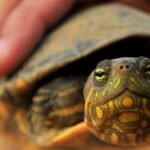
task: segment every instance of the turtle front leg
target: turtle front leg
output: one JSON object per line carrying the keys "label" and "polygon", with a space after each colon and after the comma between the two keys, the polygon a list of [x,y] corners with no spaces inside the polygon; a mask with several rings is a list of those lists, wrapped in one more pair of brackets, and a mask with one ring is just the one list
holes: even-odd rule
{"label": "turtle front leg", "polygon": [[42,138],[42,142],[45,136],[49,138],[54,138],[70,127],[82,121],[83,121],[84,109],[83,88],[83,82],[81,78],[76,77],[60,77],[58,78],[53,80],[49,83],[44,85],[37,89],[37,91],[33,97],[32,102],[29,113],[28,112],[27,119],[28,125],[30,129],[30,131],[32,135],[37,137],[37,135]]}

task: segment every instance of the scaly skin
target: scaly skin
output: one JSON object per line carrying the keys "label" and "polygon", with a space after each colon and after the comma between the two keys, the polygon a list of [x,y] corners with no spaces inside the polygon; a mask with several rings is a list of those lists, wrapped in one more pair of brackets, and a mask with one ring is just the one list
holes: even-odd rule
{"label": "scaly skin", "polygon": [[130,146],[139,144],[150,143],[150,65],[150,58],[140,57],[138,58],[122,58],[111,60],[105,60],[99,63],[96,68],[91,74],[86,84],[84,93],[86,102],[85,111],[85,119],[90,129],[99,139],[108,143],[120,145],[126,145]]}

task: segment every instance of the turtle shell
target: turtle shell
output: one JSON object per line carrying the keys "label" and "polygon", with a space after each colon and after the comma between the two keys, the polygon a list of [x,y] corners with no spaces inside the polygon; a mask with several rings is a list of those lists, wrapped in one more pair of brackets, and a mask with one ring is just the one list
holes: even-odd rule
{"label": "turtle shell", "polygon": [[[67,19],[62,25],[58,26],[55,30],[50,33],[38,48],[35,52],[21,68],[10,78],[0,83],[0,98],[4,100],[13,100],[18,99],[17,103],[23,101],[19,101],[21,96],[29,92],[31,88],[33,88],[36,83],[48,75],[52,73],[66,65],[78,60],[104,48],[117,42],[130,37],[150,37],[150,29],[149,31],[150,23],[150,16],[135,9],[121,5],[114,4],[112,5],[104,5],[98,6],[83,10]],[[71,134],[74,130],[70,130]]]}

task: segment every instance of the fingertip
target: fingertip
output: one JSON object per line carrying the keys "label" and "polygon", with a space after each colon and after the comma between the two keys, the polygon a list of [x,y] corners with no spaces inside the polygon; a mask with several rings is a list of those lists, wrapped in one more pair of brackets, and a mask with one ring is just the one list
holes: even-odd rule
{"label": "fingertip", "polygon": [[10,73],[13,69],[15,64],[15,61],[12,61],[14,56],[13,55],[12,51],[9,50],[8,47],[9,49],[7,42],[4,41],[6,40],[1,40],[0,43],[0,76],[3,76]]}
{"label": "fingertip", "polygon": [[17,67],[23,60],[29,52],[30,51],[26,51],[26,54],[25,52],[20,50],[20,47],[17,46],[19,46],[16,42],[9,40],[5,39],[1,39],[0,42],[0,77],[2,77],[9,74],[17,68]]}

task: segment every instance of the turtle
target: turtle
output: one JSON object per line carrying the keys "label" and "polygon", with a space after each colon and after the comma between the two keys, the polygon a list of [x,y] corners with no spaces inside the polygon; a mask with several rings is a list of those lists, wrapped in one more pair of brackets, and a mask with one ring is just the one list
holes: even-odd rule
{"label": "turtle", "polygon": [[79,150],[84,149],[96,150],[101,149],[108,145],[109,149],[118,149],[111,145],[126,146],[131,146],[144,145],[150,143],[150,130],[149,126],[150,122],[150,61],[148,51],[150,47],[150,16],[140,11],[124,5],[116,4],[104,4],[106,5],[94,6],[75,12],[48,34],[34,52],[16,72],[0,81],[0,138],[4,150],[16,149],[22,150],[27,149],[31,150],[60,149],[75,149]]}

